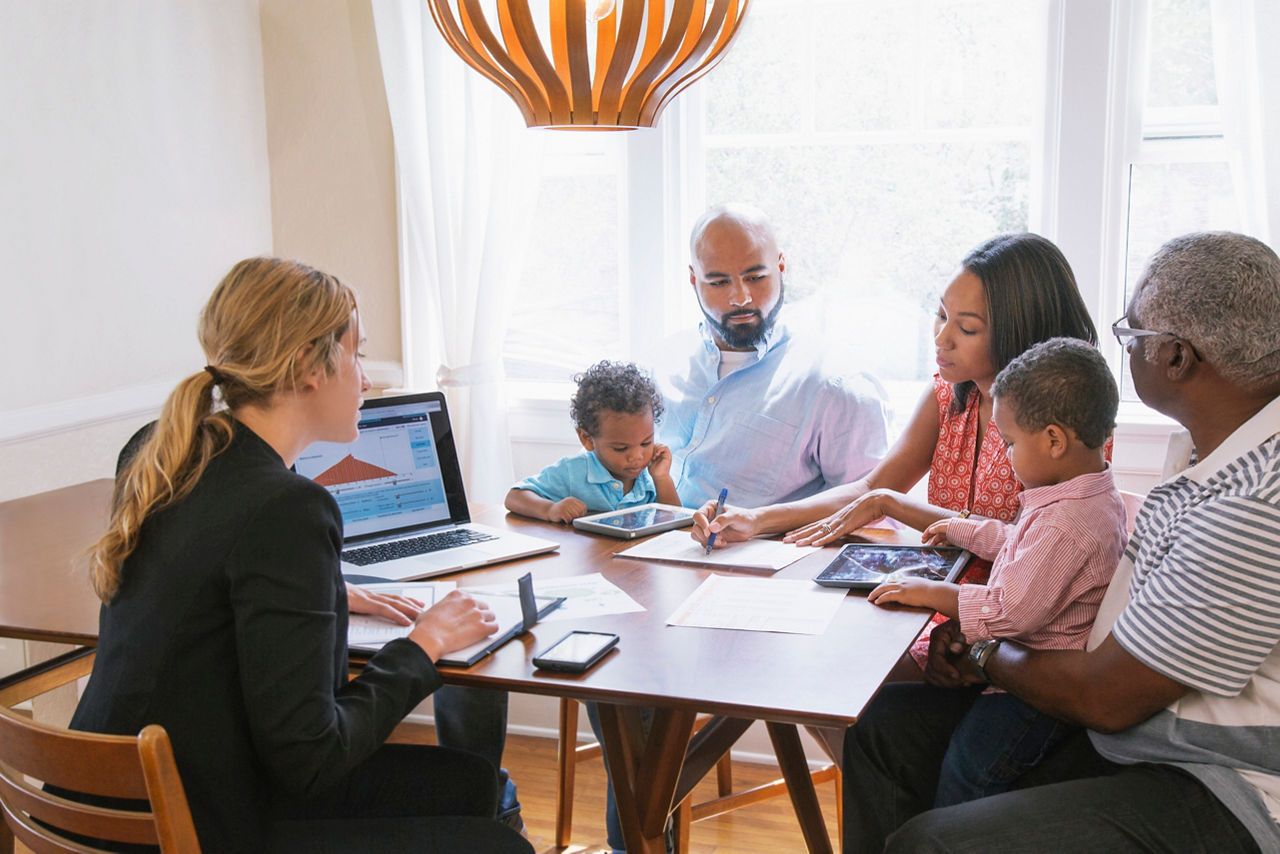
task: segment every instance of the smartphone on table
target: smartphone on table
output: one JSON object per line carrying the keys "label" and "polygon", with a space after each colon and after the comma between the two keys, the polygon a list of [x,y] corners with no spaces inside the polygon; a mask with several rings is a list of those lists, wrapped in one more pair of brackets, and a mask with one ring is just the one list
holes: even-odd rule
{"label": "smartphone on table", "polygon": [[565,672],[583,672],[600,660],[611,649],[618,644],[619,638],[617,634],[600,632],[572,631],[533,657],[532,661],[536,668]]}

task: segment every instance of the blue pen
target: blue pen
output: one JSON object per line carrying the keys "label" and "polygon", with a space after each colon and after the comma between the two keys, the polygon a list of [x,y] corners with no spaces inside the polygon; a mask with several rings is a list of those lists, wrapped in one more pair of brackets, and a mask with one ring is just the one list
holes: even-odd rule
{"label": "blue pen", "polygon": [[[717,502],[715,513],[712,517],[713,519],[722,513],[727,499],[728,493],[727,487],[721,489]],[[710,555],[713,549],[716,538],[716,533],[712,532],[708,538],[705,549],[705,554]]]}

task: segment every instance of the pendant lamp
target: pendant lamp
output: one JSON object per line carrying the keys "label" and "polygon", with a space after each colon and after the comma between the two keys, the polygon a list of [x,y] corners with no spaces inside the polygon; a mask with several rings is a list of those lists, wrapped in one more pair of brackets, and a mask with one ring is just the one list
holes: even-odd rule
{"label": "pendant lamp", "polygon": [[652,126],[675,95],[715,66],[736,34],[750,0],[484,0],[424,0],[447,43],[466,63],[503,89],[515,102],[528,126],[568,129],[629,129]]}

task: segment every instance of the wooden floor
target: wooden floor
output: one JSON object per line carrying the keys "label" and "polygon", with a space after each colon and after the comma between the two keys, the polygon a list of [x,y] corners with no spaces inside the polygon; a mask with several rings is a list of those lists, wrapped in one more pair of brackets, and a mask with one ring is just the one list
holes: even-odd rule
{"label": "wooden floor", "polygon": [[[604,821],[605,774],[601,760],[582,762],[577,769],[571,845],[561,850],[554,846],[556,771],[556,745],[555,740],[511,735],[507,740],[503,762],[516,782],[529,838],[539,854],[597,854],[608,851]],[[692,825],[690,854],[787,854],[805,851],[803,839],[788,797],[779,797]],[[744,789],[778,778],[777,766],[734,762],[734,789]],[[817,789],[834,847],[840,850],[836,828],[834,786],[828,782]],[[430,727],[405,723],[392,739],[433,744],[434,738]],[[695,791],[696,802],[715,797],[714,772]]]}

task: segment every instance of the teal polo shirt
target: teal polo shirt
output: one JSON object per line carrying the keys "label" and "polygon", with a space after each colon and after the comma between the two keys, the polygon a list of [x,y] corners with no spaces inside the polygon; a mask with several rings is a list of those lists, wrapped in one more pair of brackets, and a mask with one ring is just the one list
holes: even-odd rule
{"label": "teal polo shirt", "polygon": [[630,491],[624,494],[622,482],[610,474],[593,452],[585,451],[576,455],[563,458],[540,472],[515,484],[512,488],[528,490],[552,502],[572,497],[582,500],[590,513],[596,513],[628,508],[657,501],[657,490],[648,469],[641,472]]}

